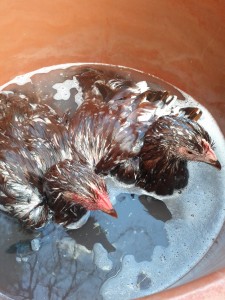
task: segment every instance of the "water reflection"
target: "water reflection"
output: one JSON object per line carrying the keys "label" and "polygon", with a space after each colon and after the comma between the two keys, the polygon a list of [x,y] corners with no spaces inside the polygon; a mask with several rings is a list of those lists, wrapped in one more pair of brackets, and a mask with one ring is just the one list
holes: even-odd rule
{"label": "water reflection", "polygon": [[[132,255],[137,262],[150,261],[155,246],[168,247],[167,235],[163,222],[152,217],[143,209],[138,197],[128,194],[120,194],[117,198],[116,208],[121,218],[116,220],[100,213],[95,213],[81,229],[69,232],[60,226],[49,224],[42,232],[30,233],[18,230],[20,226],[12,219],[1,215],[0,224],[0,234],[5,237],[1,241],[1,269],[0,273],[1,279],[1,288],[17,299],[74,299],[75,294],[77,299],[100,299],[100,289],[106,280],[116,275],[121,267],[121,261],[125,255]],[[141,289],[149,287],[151,280],[140,271],[136,281]],[[31,241],[35,238],[40,240],[40,249],[36,252],[31,250]]]}
{"label": "water reflection", "polygon": [[90,217],[88,221],[83,227],[78,230],[74,230],[68,231],[69,236],[74,239],[77,243],[82,245],[89,250],[92,251],[94,247],[95,243],[100,243],[107,251],[108,252],[112,252],[116,250],[115,248],[110,242],[107,238],[106,232],[104,228],[101,227],[94,217]]}

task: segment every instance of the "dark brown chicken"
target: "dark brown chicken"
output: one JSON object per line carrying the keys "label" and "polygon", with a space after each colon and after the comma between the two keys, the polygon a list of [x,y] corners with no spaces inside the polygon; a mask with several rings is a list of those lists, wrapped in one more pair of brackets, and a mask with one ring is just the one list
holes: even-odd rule
{"label": "dark brown chicken", "polygon": [[99,209],[114,216],[116,216],[109,199],[104,181],[100,176],[93,174],[93,170],[89,168],[82,156],[77,153],[69,142],[68,132],[63,118],[59,118],[57,114],[52,109],[45,105],[35,104],[29,103],[28,99],[21,99],[20,97],[12,95],[1,95],[0,103],[2,107],[2,113],[0,121],[0,189],[1,193],[0,202],[2,210],[16,217],[26,226],[32,228],[37,228],[43,226],[47,221],[51,219],[66,226],[77,221],[83,217],[88,210],[95,210]]}
{"label": "dark brown chicken", "polygon": [[78,109],[69,126],[70,136],[77,151],[83,155],[90,165],[94,167],[96,174],[113,175],[120,181],[140,187],[149,192],[154,192],[161,195],[172,194],[175,189],[180,189],[186,186],[188,179],[187,161],[201,161],[212,165],[220,169],[221,167],[213,150],[213,144],[209,135],[197,122],[202,112],[197,108],[191,107],[181,108],[176,111],[169,106],[176,100],[176,96],[170,96],[168,92],[153,91],[146,87],[142,88],[143,82],[136,83],[120,79],[106,80],[101,79],[93,83],[85,93],[86,99]]}
{"label": "dark brown chicken", "polygon": [[116,217],[116,213],[111,205],[103,177],[109,175],[115,176],[118,180],[129,184],[133,184],[147,191],[163,195],[172,194],[174,190],[184,188],[188,181],[187,160],[198,161],[208,163],[220,169],[221,167],[213,150],[213,144],[208,134],[197,122],[202,112],[197,108],[190,107],[175,109],[176,105],[171,106],[176,100],[176,96],[170,96],[168,92],[151,90],[145,82],[134,82],[120,78],[114,78],[92,69],[84,69],[76,76],[80,83],[83,97],[83,102],[77,110],[69,116],[59,117],[54,110],[46,105],[32,103],[26,98],[21,98],[12,94],[7,95],[1,95],[0,102],[1,111],[0,116],[0,187],[1,195],[0,199],[1,209],[18,218],[27,226],[34,228],[42,226],[50,219],[67,226],[82,219],[88,210],[100,210]]}

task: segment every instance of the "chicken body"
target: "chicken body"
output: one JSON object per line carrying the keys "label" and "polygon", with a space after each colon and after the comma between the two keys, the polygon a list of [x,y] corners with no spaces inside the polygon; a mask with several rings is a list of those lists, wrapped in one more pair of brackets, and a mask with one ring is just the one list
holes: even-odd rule
{"label": "chicken body", "polygon": [[35,228],[41,227],[50,219],[67,226],[83,217],[87,210],[94,210],[99,209],[115,217],[116,213],[109,200],[105,183],[104,176],[110,175],[127,184],[133,184],[147,191],[163,195],[172,194],[174,190],[184,188],[188,181],[187,160],[200,161],[221,168],[213,149],[212,141],[208,134],[197,122],[201,114],[199,108],[190,107],[177,109],[171,108],[171,103],[176,102],[176,96],[170,96],[168,92],[156,91],[150,89],[145,82],[134,82],[116,78],[104,78],[104,74],[100,74],[95,70],[84,70],[80,77],[83,90],[83,101],[77,110],[69,117],[59,117],[54,110],[46,105],[30,103],[29,99],[11,95],[1,95],[0,102],[1,111],[0,116],[0,188],[1,194],[0,201],[1,209],[18,218],[28,227]]}
{"label": "chicken body", "polygon": [[212,148],[213,147],[211,139],[207,132],[196,122],[202,114],[198,108],[192,107],[181,108],[175,110],[171,108],[171,103],[176,101],[176,96],[170,96],[168,92],[150,90],[143,82],[136,83],[118,79],[106,81],[101,79],[93,83],[92,88],[86,92],[86,98],[76,112],[70,123],[69,129],[73,144],[77,151],[83,155],[90,165],[94,168],[96,173],[115,176],[118,180],[128,184],[133,184],[147,191],[162,195],[172,194],[174,190],[184,188],[188,182],[187,160],[206,162],[218,168],[221,167]]}
{"label": "chicken body", "polygon": [[[38,228],[43,226],[48,220],[52,219],[56,222],[66,226],[79,220],[85,215],[88,209],[98,209],[95,200],[100,199],[104,207],[99,207],[110,213],[115,214],[109,201],[106,194],[106,187],[103,179],[96,175],[95,183],[102,192],[105,192],[104,199],[99,195],[92,194],[88,191],[93,187],[87,186],[82,191],[80,181],[81,173],[84,172],[83,180],[89,181],[86,175],[90,177],[93,171],[89,169],[82,156],[74,150],[69,141],[67,126],[63,118],[60,118],[52,109],[45,105],[35,104],[29,103],[28,99],[22,99],[17,96],[8,96],[2,95],[1,100],[1,106],[4,107],[4,115],[2,114],[0,122],[0,187],[1,193],[0,202],[2,210],[18,218],[26,227],[33,228]],[[70,163],[71,177],[67,176],[67,181],[62,181],[62,177]],[[75,174],[72,172],[74,165],[80,170]],[[61,182],[61,186],[55,187],[55,182]],[[78,200],[83,194],[83,202]],[[67,164],[59,164],[62,162],[67,162]],[[86,198],[91,197],[85,202]],[[70,198],[68,192],[71,192]],[[74,198],[77,192],[78,196]]]}

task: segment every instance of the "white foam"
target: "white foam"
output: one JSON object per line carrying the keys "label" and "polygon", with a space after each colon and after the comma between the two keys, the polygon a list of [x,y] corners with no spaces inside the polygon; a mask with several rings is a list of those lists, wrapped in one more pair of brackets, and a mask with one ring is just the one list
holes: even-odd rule
{"label": "white foam", "polygon": [[78,81],[75,76],[74,76],[72,80],[65,80],[65,81],[61,83],[57,83],[52,86],[57,92],[56,93],[53,97],[56,100],[69,100],[71,95],[71,89],[75,88],[77,91],[77,92],[75,96],[75,101],[78,105],[79,106],[82,102],[82,97],[83,93]]}
{"label": "white foam", "polygon": [[94,262],[98,268],[103,270],[104,271],[109,271],[111,270],[113,266],[113,262],[108,258],[108,253],[105,249],[100,243],[96,243],[94,246],[93,250],[94,254]]}
{"label": "white foam", "polygon": [[65,237],[59,241],[58,242],[58,248],[65,253],[64,256],[68,258],[79,259],[80,256],[89,255],[91,254],[91,251],[89,250],[84,246],[76,243],[76,241],[70,237]]}

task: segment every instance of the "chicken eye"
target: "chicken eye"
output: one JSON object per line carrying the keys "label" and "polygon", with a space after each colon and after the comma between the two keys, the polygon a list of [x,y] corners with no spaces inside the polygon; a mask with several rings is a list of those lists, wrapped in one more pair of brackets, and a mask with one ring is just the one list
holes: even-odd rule
{"label": "chicken eye", "polygon": [[193,154],[193,152],[189,150],[186,152],[189,154]]}

